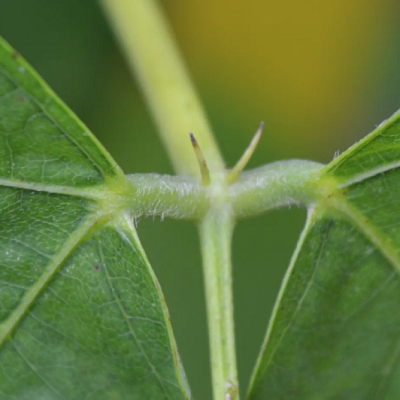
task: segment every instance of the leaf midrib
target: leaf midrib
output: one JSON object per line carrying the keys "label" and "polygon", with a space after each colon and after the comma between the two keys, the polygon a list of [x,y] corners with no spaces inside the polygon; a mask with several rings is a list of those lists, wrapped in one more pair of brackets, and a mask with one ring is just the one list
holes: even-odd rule
{"label": "leaf midrib", "polygon": [[[262,348],[266,350],[280,304],[280,300],[285,292],[285,287],[290,276],[297,259],[298,253],[303,243],[304,239],[308,234],[313,223],[318,217],[331,208],[343,215],[352,222],[355,227],[366,237],[383,256],[393,268],[400,277],[400,259],[395,248],[387,241],[385,244],[382,238],[386,237],[377,227],[370,223],[365,223],[366,217],[354,207],[342,197],[334,199],[336,200],[328,206],[324,205],[320,208],[318,203],[314,205],[310,208],[305,228],[303,230],[284,281],[277,301],[274,308]],[[249,386],[249,390],[247,398],[251,398],[253,391],[259,384],[259,377],[263,376],[266,370],[272,361],[275,352],[279,346],[279,342],[275,348],[271,350],[271,354],[268,360],[265,364],[262,362],[264,357],[264,351],[261,351],[254,370],[258,372],[252,378]],[[400,350],[397,355],[390,363],[390,369],[386,374],[382,376],[382,383],[377,392],[378,396],[384,389],[385,382],[389,382],[389,377],[400,358]],[[397,348],[400,349],[400,339]],[[367,179],[376,174],[364,178]],[[337,189],[343,186],[337,185]],[[286,328],[285,331],[282,336],[286,334]]]}
{"label": "leaf midrib", "polygon": [[383,234],[369,219],[367,224],[366,221],[366,217],[354,207],[350,205],[348,201],[342,199],[335,201],[335,209],[349,218],[361,232],[377,249],[389,262],[398,274],[400,275],[400,258],[397,251],[388,240],[384,241],[384,239],[387,235]]}
{"label": "leaf midrib", "polygon": [[400,168],[400,161],[396,161],[378,167],[370,170],[370,171],[364,173],[358,174],[353,177],[346,180],[344,182],[337,185],[338,188],[343,188],[348,187],[356,183],[362,182],[375,176],[395,169]]}
{"label": "leaf midrib", "polygon": [[[395,248],[390,244],[388,239],[384,244],[382,237],[387,237],[387,235],[383,234],[372,222],[366,223],[366,217],[354,207],[350,205],[348,201],[342,199],[336,203],[336,210],[346,215],[354,224],[359,230],[374,246],[383,256],[394,269],[396,273],[400,276],[400,258]],[[390,383],[390,377],[394,370],[400,359],[400,337],[399,339],[396,348],[395,354],[389,359],[389,363],[382,368],[382,371],[389,367],[388,373],[382,374],[382,380],[374,396],[376,399],[380,399],[380,396],[385,389],[386,385]]]}
{"label": "leaf midrib", "polygon": [[90,219],[89,217],[71,236],[60,251],[53,258],[48,264],[39,278],[29,289],[25,294],[19,304],[5,321],[0,326],[0,349],[3,347],[9,337],[18,325],[34,302],[43,290],[52,279],[64,262],[85,237],[91,229],[102,216],[97,215],[92,215]]}
{"label": "leaf midrib", "polygon": [[91,200],[103,200],[107,196],[107,192],[109,189],[109,185],[105,184],[99,185],[95,187],[89,187],[85,189],[81,188],[75,188],[71,186],[52,185],[48,185],[35,182],[30,182],[11,180],[0,178],[0,186],[34,191],[43,192],[54,194],[68,195],[76,197],[80,197],[85,198]]}
{"label": "leaf midrib", "polygon": [[326,171],[331,173],[338,169],[344,162],[349,160],[355,154],[359,151],[367,146],[371,142],[381,135],[389,127],[400,119],[398,111],[393,114],[393,115],[381,123],[376,129],[361,140],[350,147],[339,156],[326,166]]}

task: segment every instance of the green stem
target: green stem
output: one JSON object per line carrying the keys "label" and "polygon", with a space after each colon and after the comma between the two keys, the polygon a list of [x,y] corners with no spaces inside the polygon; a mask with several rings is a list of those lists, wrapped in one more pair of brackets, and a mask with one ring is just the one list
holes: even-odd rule
{"label": "green stem", "polygon": [[315,162],[303,160],[286,160],[265,165],[252,170],[243,172],[236,183],[232,184],[229,188],[229,195],[236,218],[240,218],[257,215],[270,209],[294,204],[303,205],[308,205],[316,201],[323,194],[318,184],[319,175],[324,165]]}
{"label": "green stem", "polygon": [[127,206],[134,217],[159,216],[162,218],[181,219],[195,221],[200,221],[206,214],[209,208],[209,200],[204,187],[197,182],[187,177],[152,174],[133,174],[126,177],[130,185],[123,201]]}
{"label": "green stem", "polygon": [[129,196],[133,201],[129,207],[135,215],[153,215],[158,214],[167,217],[201,220],[200,227],[201,246],[203,259],[209,333],[213,392],[215,400],[239,400],[235,349],[232,286],[231,255],[230,245],[235,218],[245,217],[258,214],[269,209],[291,204],[308,204],[316,201],[321,194],[318,190],[318,178],[322,165],[314,162],[298,160],[290,160],[273,163],[243,173],[237,182],[227,187],[215,183],[207,188],[187,178],[156,175],[129,175],[128,179],[132,188]]}
{"label": "green stem", "polygon": [[174,178],[155,176],[151,179],[132,176],[128,178],[130,185],[122,195],[133,215],[156,215],[201,220],[200,232],[207,300],[214,400],[239,400],[234,335],[230,248],[235,212],[239,215],[248,215],[270,206],[276,199],[269,203],[258,199],[261,205],[255,205],[253,201],[262,190],[261,198],[269,193],[265,185],[257,186],[257,179],[249,187],[245,178],[229,188],[226,182],[224,164],[196,93],[190,80],[163,15],[154,0],[101,0],[104,6],[127,57],[129,64],[136,73],[176,171],[182,174],[199,174],[199,165],[193,153],[188,135],[190,131],[194,133],[204,156],[211,174],[211,186],[200,188],[191,182],[179,182]]}
{"label": "green stem", "polygon": [[154,0],[101,0],[104,6],[125,53],[129,64],[136,74],[141,85],[148,103],[175,168],[178,173],[198,174],[199,167],[193,153],[188,133],[192,130],[206,159],[211,172],[221,172],[225,167],[200,102],[185,68],[170,30],[160,9]]}
{"label": "green stem", "polygon": [[192,179],[154,174],[137,174],[127,176],[131,186],[129,197],[129,208],[134,215],[160,215],[165,217],[196,220],[200,221],[200,233],[204,270],[211,356],[213,392],[215,400],[239,400],[236,364],[234,333],[230,245],[235,218],[255,215],[267,210],[289,204],[308,204],[316,201],[321,194],[318,189],[318,178],[322,165],[314,162],[299,160],[289,160],[270,164],[243,173],[237,182],[226,188],[222,185],[212,185],[206,188]]}
{"label": "green stem", "polygon": [[235,347],[232,289],[231,254],[230,246],[234,222],[228,206],[221,209],[213,207],[200,224],[200,235],[204,270],[209,332],[212,381],[214,400],[239,400]]}
{"label": "green stem", "polygon": [[[137,74],[150,107],[177,172],[187,174],[199,174],[199,167],[188,137],[190,130],[194,133],[204,156],[211,174],[210,191],[214,188],[226,193],[225,171],[223,161],[200,103],[179,55],[167,25],[154,0],[102,0],[126,54],[129,62]],[[218,391],[222,387],[237,394],[237,385],[233,322],[231,284],[226,285],[222,292],[219,285],[215,286],[212,282],[230,281],[230,249],[231,229],[230,216],[221,226],[212,222],[214,213],[206,215],[200,229],[201,234],[207,295],[211,349],[211,360],[220,359],[225,372],[228,368],[228,381],[221,369],[214,370],[216,363],[212,363],[212,373],[215,400],[229,400],[229,395],[225,396],[225,390]],[[154,202],[157,193],[152,190],[146,192],[146,197]],[[220,320],[215,320],[214,315],[222,313],[225,317]],[[163,199],[166,206],[172,195],[167,194]],[[219,298],[219,303],[209,300],[209,298]],[[181,196],[176,197],[187,200],[188,196]],[[162,208],[158,202],[157,211]],[[222,244],[221,237],[225,238]],[[224,340],[229,336],[229,341]]]}
{"label": "green stem", "polygon": [[[244,171],[238,180],[223,191],[219,188],[220,193],[224,193],[223,199],[218,200],[220,207],[231,207],[231,213],[235,219],[250,217],[278,207],[295,204],[300,205],[308,205],[316,201],[324,195],[324,183],[319,182],[318,178],[323,165],[315,162],[300,160],[289,160],[272,163],[249,171]],[[199,221],[203,219],[210,210],[210,205],[216,202],[212,187],[206,188],[196,181],[188,177],[153,174],[133,174],[126,176],[130,186],[124,193],[122,203],[126,205],[135,217],[144,216],[159,216],[167,218]]]}

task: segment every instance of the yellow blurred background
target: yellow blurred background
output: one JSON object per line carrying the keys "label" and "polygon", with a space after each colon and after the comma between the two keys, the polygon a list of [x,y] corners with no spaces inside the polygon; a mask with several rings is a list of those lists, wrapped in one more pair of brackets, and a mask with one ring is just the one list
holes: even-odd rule
{"label": "yellow blurred background", "polygon": [[[197,83],[208,89],[225,106],[221,106],[225,111],[229,107],[241,109],[240,120],[244,114],[247,120],[254,122],[247,130],[239,133],[248,138],[259,120],[264,118],[267,122],[266,136],[261,144],[266,150],[273,144],[283,153],[293,148],[293,156],[300,156],[299,152],[312,155],[317,148],[325,162],[333,154],[333,150],[347,147],[355,139],[349,123],[357,112],[371,114],[377,107],[377,95],[385,96],[382,86],[389,83],[386,78],[393,71],[392,56],[397,47],[395,41],[398,36],[399,6],[391,0],[280,1],[282,2],[255,0],[249,3],[238,1],[173,1],[165,2],[183,50]],[[388,115],[384,113],[371,121],[377,124]],[[336,137],[333,146],[326,141],[327,135]],[[395,111],[400,105],[395,105],[385,113]],[[367,129],[362,135],[374,126],[365,125]],[[343,137],[346,130],[349,141]]]}
{"label": "yellow blurred background", "polygon": [[[191,0],[165,0],[160,2],[167,14],[209,116],[227,164],[232,166],[244,150],[261,120],[265,121],[264,135],[250,167],[283,158],[306,158],[328,163],[337,150],[342,151],[369,132],[400,107],[400,4],[394,0],[261,1]],[[132,79],[96,1],[0,0],[0,34],[28,59],[44,78],[93,131],[127,173],[142,172],[173,173],[136,83]],[[304,210],[293,209],[272,212],[260,218],[240,222],[235,233],[233,250],[235,306],[241,391],[245,389],[263,338],[272,306],[304,220]],[[210,377],[208,369],[207,336],[201,266],[197,234],[194,225],[178,222],[140,221],[138,231],[164,291],[170,310],[176,338],[195,399],[211,399]]]}

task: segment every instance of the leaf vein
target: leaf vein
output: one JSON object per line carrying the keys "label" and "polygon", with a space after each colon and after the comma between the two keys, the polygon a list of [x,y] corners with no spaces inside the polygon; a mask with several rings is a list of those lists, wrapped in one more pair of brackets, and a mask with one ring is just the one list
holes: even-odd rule
{"label": "leaf vein", "polygon": [[68,195],[73,196],[85,198],[95,200],[100,200],[105,196],[101,192],[103,191],[98,188],[85,190],[67,186],[45,185],[33,182],[33,183],[3,179],[0,178],[0,186],[33,191],[44,192],[54,194]]}
{"label": "leaf vein", "polygon": [[37,369],[25,356],[15,344],[11,339],[10,343],[13,347],[17,353],[30,369],[37,375],[40,380],[44,382],[47,387],[51,389],[51,391],[55,393],[59,398],[64,399],[65,399],[40,373]]}
{"label": "leaf vein", "polygon": [[59,269],[60,267],[97,221],[99,217],[95,216],[88,220],[77,230],[72,234],[70,239],[66,243],[66,244],[47,266],[40,278],[35,282],[25,294],[19,304],[5,321],[0,326],[0,349],[5,343],[14,330],[19,324],[31,306],[40,294],[45,286],[50,282]]}
{"label": "leaf vein", "polygon": [[398,254],[395,248],[386,240],[386,241],[380,238],[386,236],[381,233],[377,227],[374,227],[372,223],[366,223],[365,220],[359,212],[346,201],[344,200],[335,203],[335,208],[341,212],[349,218],[364,235],[375,247],[389,262],[399,275],[400,273],[400,259]]}
{"label": "leaf vein", "polygon": [[136,335],[133,327],[130,320],[131,317],[127,314],[124,308],[120,299],[117,294],[113,285],[111,276],[110,276],[106,261],[99,241],[98,242],[98,249],[103,268],[104,268],[106,279],[110,288],[110,293],[114,298],[118,308],[122,315],[128,328],[130,333],[142,354],[145,359],[150,367],[152,372],[159,382],[160,385],[165,394],[168,396],[168,393],[163,383],[163,379],[159,374],[155,367],[152,363],[145,350],[138,339]]}
{"label": "leaf vein", "polygon": [[400,167],[400,161],[395,161],[397,162],[390,163],[371,170],[357,175],[353,177],[338,185],[338,188],[344,188],[363,181],[373,177],[380,174],[396,169]]}

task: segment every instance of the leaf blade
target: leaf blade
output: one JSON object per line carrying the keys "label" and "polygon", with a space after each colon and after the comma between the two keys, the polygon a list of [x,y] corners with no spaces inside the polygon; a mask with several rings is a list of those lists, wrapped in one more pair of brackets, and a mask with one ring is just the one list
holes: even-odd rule
{"label": "leaf blade", "polygon": [[[80,184],[86,186],[90,183],[95,184],[103,181],[102,177],[110,177],[123,176],[122,171],[84,124],[64,104],[20,55],[13,50],[4,40],[0,38],[0,71],[1,75],[0,86],[0,131],[4,137],[6,133],[15,133],[20,130],[28,130],[26,137],[29,137],[29,128],[33,129],[36,134],[31,136],[33,141],[32,145],[40,146],[46,149],[47,157],[55,152],[55,158],[67,158],[69,163],[68,167],[71,168],[72,161],[81,162],[78,166],[82,168]],[[56,179],[50,174],[45,178],[64,185],[69,179],[73,180],[73,173]],[[40,174],[35,170],[35,174],[30,173],[27,177],[22,175],[19,180],[24,180],[28,177],[38,182]],[[7,165],[0,169],[0,176],[9,177]],[[24,144],[17,141],[13,147],[20,146],[24,151]],[[37,165],[33,164],[33,168],[42,168],[42,162]],[[1,147],[3,151],[8,147],[6,143],[2,143]],[[57,139],[58,142],[53,143],[48,139]],[[53,168],[58,170],[63,166],[57,165]],[[39,127],[42,135],[37,133]],[[26,125],[27,121],[31,125]]]}
{"label": "leaf blade", "polygon": [[123,207],[114,202],[127,183],[121,170],[111,157],[81,122],[54,94],[23,59],[0,39],[0,339],[0,393],[4,398],[23,399],[126,399],[130,398],[189,399],[190,394],[179,358],[162,292],[142,248],[133,226]]}
{"label": "leaf blade", "polygon": [[[292,266],[284,280],[290,283],[283,287],[253,376],[247,399],[258,400],[270,398],[283,399],[348,399],[366,399],[397,398],[399,394],[393,371],[398,370],[400,347],[396,332],[400,327],[400,317],[393,311],[400,298],[400,265],[399,250],[400,246],[398,186],[400,151],[389,142],[400,136],[399,117],[399,112],[368,136],[326,167],[320,178],[324,194],[315,206],[313,213],[314,222],[308,222],[303,241],[292,261]],[[328,234],[324,248],[313,248],[310,243],[321,240]],[[313,265],[315,270],[311,278],[306,274]],[[324,234],[324,223],[331,227]],[[290,323],[286,320],[291,312]],[[310,283],[304,287],[304,280]],[[276,337],[283,337],[278,343]]]}

